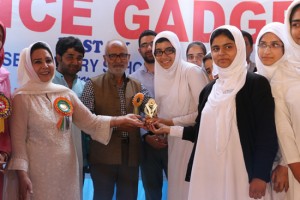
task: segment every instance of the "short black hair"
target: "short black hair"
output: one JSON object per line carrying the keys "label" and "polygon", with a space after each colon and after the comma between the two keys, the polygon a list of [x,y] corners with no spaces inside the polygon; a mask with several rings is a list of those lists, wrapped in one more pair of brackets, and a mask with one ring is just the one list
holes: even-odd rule
{"label": "short black hair", "polygon": [[247,37],[247,38],[249,42],[251,47],[253,46],[253,39],[250,33],[246,32],[248,31],[241,30],[241,32],[243,36],[243,37]]}
{"label": "short black hair", "polygon": [[217,36],[224,35],[228,37],[230,39],[234,41],[235,41],[235,40],[231,32],[227,29],[223,28],[220,28],[216,30],[211,34],[210,43],[211,46],[213,42],[213,41]]}
{"label": "short black hair", "polygon": [[146,30],[142,32],[139,37],[138,42],[139,47],[141,45],[141,41],[142,37],[149,36],[154,36],[154,38],[157,34],[157,33],[151,30]]}
{"label": "short black hair", "polygon": [[211,53],[209,53],[204,56],[202,61],[203,63],[207,60],[211,59],[212,61],[212,58]]}
{"label": "short black hair", "polygon": [[298,4],[294,6],[289,17],[289,22],[291,25],[292,21],[292,18],[298,8],[300,8],[300,4]]}
{"label": "short black hair", "polygon": [[30,50],[30,54],[31,56],[33,52],[38,49],[44,49],[48,51],[52,58],[53,60],[53,56],[51,51],[46,43],[42,42],[35,42],[37,43],[33,44]]}
{"label": "short black hair", "polygon": [[186,50],[186,57],[188,54],[188,52],[191,47],[195,46],[199,46],[202,50],[205,56],[207,53],[207,51],[205,46],[202,42],[198,41],[193,41],[195,42],[191,42],[188,46]]}
{"label": "short black hair", "polygon": [[70,48],[74,48],[75,50],[76,51],[82,53],[84,57],[85,51],[83,45],[80,39],[72,36],[67,36],[69,37],[63,37],[59,38],[59,39],[56,45],[56,54],[60,55],[61,56]]}

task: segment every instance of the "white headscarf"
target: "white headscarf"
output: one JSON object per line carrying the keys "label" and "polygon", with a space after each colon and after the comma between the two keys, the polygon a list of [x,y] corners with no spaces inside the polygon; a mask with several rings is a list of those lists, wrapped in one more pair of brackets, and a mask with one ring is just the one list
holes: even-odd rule
{"label": "white headscarf", "polygon": [[260,31],[258,35],[255,47],[255,59],[258,72],[260,74],[264,76],[270,81],[279,67],[286,64],[286,51],[284,51],[284,53],[282,57],[275,63],[274,64],[269,66],[265,66],[261,61],[258,55],[259,46],[258,48],[258,46],[261,39],[267,32],[272,33],[276,35],[282,41],[285,46],[287,42],[286,38],[285,25],[281,23],[277,22],[273,22],[264,26]]}
{"label": "white headscarf", "polygon": [[297,5],[300,4],[300,0],[294,0],[290,5],[286,13],[285,20],[286,29],[288,34],[287,35],[287,39],[289,43],[289,46],[288,44],[286,49],[287,53],[287,57],[289,64],[290,67],[288,69],[290,77],[296,80],[299,80],[300,78],[300,45],[297,44],[293,39],[291,35],[291,28],[289,19],[293,8]]}
{"label": "white headscarf", "polygon": [[[18,82],[20,87],[14,92],[13,96],[20,94],[41,94],[59,92],[68,91],[69,89],[64,86],[52,83],[52,79],[54,78],[55,74],[55,69],[54,67],[54,72],[52,78],[47,82],[42,82],[34,70],[31,60],[31,54],[30,54],[32,46],[37,43],[38,42],[31,44],[28,48],[24,48],[21,53],[19,62],[18,67]],[[50,47],[47,43],[43,42],[47,48],[51,51]],[[53,60],[53,55],[52,58]]]}
{"label": "white headscarf", "polygon": [[[192,67],[202,70],[194,64],[183,61],[180,42],[176,34],[172,32],[168,31],[163,31],[156,36],[153,43],[153,54],[155,50],[155,44],[157,40],[161,38],[165,38],[169,40],[172,45],[176,50],[175,60],[171,67],[165,70],[155,59],[155,75],[154,79],[155,97],[156,101],[158,105],[158,113],[159,117],[166,118],[170,118],[184,115],[188,113],[191,98],[191,94],[188,83],[187,71]],[[199,81],[201,78],[199,76]]]}
{"label": "white headscarf", "polygon": [[[284,75],[287,71],[289,66],[288,64],[287,57],[287,53],[286,46],[288,42],[287,42],[285,25],[281,23],[277,22],[272,22],[263,27],[260,31],[258,35],[257,40],[255,47],[255,59],[258,73],[266,77],[269,81],[272,86],[272,93],[274,98],[281,98],[284,91],[283,92],[282,84],[285,80]],[[284,45],[284,53],[282,57],[276,62],[273,64],[269,66],[264,65],[261,61],[258,55],[258,46],[261,39],[266,33],[272,33],[276,35],[281,40]]]}
{"label": "white headscarf", "polygon": [[236,108],[235,99],[236,95],[244,85],[246,80],[247,68],[245,44],[244,39],[240,30],[233,26],[229,25],[225,25],[219,27],[213,31],[214,32],[219,29],[226,29],[230,31],[234,38],[237,50],[237,53],[231,65],[226,68],[222,68],[214,63],[214,67],[217,67],[219,77],[216,81],[208,98],[207,102],[210,106],[214,108],[217,114],[216,121],[217,126],[215,135],[216,139],[216,149],[218,153],[222,153],[226,148],[232,131],[232,127],[237,125],[234,121],[236,113]]}

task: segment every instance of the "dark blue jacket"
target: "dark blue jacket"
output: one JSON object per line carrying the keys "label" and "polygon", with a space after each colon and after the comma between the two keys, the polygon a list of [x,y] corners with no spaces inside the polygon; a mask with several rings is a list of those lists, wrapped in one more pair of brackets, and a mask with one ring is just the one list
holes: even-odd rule
{"label": "dark blue jacket", "polygon": [[[272,168],[272,165],[278,149],[277,133],[276,132],[274,114],[274,100],[272,96],[271,89],[268,80],[263,76],[253,73],[248,72],[246,78],[246,82],[236,96],[236,109],[237,123],[246,169],[248,174],[249,182],[254,178],[258,178],[268,182],[270,181],[270,176]],[[186,181],[190,181],[195,151],[197,144],[198,132],[201,118],[201,114],[215,81],[208,84],[202,91],[199,98],[198,113],[195,126],[191,127],[185,127],[182,139],[194,142],[194,146],[188,165],[186,177]]]}

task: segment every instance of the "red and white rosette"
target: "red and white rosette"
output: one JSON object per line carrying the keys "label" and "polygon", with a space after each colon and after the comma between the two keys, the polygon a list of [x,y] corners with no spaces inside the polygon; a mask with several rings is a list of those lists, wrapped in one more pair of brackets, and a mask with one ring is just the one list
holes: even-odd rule
{"label": "red and white rosette", "polygon": [[61,130],[61,131],[68,130],[70,127],[70,116],[72,116],[73,112],[73,107],[72,102],[68,99],[64,97],[59,97],[55,99],[54,103],[54,107],[58,114],[61,116],[57,124],[57,128]]}
{"label": "red and white rosette", "polygon": [[10,116],[11,114],[11,104],[9,98],[7,98],[4,94],[0,92],[0,134],[4,132],[5,128],[5,125],[4,120]]}

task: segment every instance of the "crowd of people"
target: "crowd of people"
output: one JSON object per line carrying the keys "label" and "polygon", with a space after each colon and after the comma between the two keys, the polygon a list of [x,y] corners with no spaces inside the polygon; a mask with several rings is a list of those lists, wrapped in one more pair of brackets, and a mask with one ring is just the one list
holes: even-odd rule
{"label": "crowd of people", "polygon": [[[300,127],[299,123],[300,111],[297,105],[300,98],[300,71],[300,0],[296,0],[288,7],[284,23],[275,22],[269,23],[259,31],[255,44],[250,34],[231,25],[223,25],[212,31],[209,42],[210,52],[202,42],[196,41],[190,43],[184,53],[176,33],[169,31],[155,32],[151,30],[142,31],[138,39],[138,51],[145,62],[138,70],[129,75],[125,73],[130,59],[130,54],[124,41],[117,39],[110,40],[106,44],[103,58],[108,70],[104,73],[92,78],[86,82],[79,79],[77,74],[81,69],[85,51],[80,39],[72,36],[59,38],[57,42],[54,55],[48,43],[41,41],[35,42],[21,52],[18,67],[18,79],[19,87],[11,94],[9,72],[3,67],[6,32],[4,24],[0,23],[0,200],[43,200],[50,199],[79,200],[83,198],[82,193],[84,174],[90,172],[93,183],[95,200],[112,200],[115,191],[117,200],[137,200],[139,173],[140,169],[146,200],[161,200],[164,176],[168,181],[168,200],[194,200],[203,199],[242,200],[253,199],[276,200],[300,200]],[[154,98],[158,107],[156,116],[146,123],[144,109]],[[138,114],[133,114],[134,106],[132,101],[135,94],[142,94]],[[255,62],[249,59],[254,51]]]}

